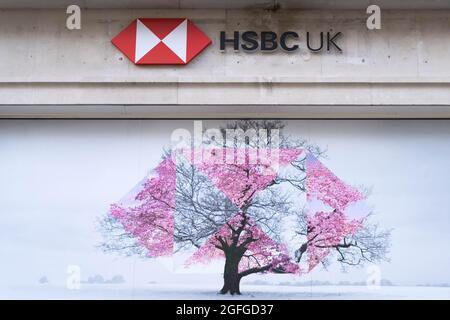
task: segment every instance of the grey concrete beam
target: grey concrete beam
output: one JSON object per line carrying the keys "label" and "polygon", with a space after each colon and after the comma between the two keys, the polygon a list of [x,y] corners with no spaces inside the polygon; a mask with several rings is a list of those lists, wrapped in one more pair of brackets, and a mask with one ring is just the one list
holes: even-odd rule
{"label": "grey concrete beam", "polygon": [[391,119],[408,118],[414,119],[421,118],[450,118],[450,106],[420,105],[389,105],[377,106],[355,105],[300,105],[296,106],[276,105],[232,105],[225,108],[221,105],[97,105],[16,105],[12,106],[0,105],[0,118],[24,118],[29,119],[66,118],[75,119],[110,118],[125,119],[129,118],[156,119],[167,118],[171,119],[178,118],[194,119],[233,118],[271,118],[322,119],[327,118],[344,119],[362,119],[385,118]]}
{"label": "grey concrete beam", "polygon": [[263,84],[152,84],[73,84],[61,83],[59,84],[4,84],[0,86],[0,104],[7,105],[36,104],[126,104],[169,105],[173,104],[188,105],[222,105],[228,107],[234,105],[319,105],[323,104],[340,105],[450,105],[450,84],[446,83],[418,84],[369,84],[365,83],[355,84],[328,83],[296,84],[283,83]]}

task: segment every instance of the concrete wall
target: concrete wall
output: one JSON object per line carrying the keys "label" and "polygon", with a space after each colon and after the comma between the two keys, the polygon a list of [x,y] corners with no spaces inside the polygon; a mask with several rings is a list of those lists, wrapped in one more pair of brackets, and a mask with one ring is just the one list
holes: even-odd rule
{"label": "concrete wall", "polygon": [[[383,11],[382,30],[368,31],[365,26],[366,12],[359,10],[334,11],[192,10],[85,10],[82,14],[82,31],[68,31],[65,26],[65,10],[1,10],[0,17],[0,116],[55,115],[84,116],[177,116],[177,111],[192,116],[213,116],[219,113],[235,116],[273,116],[282,112],[291,117],[320,116],[418,116],[443,117],[450,116],[450,54],[450,10],[430,11]],[[136,17],[188,17],[213,40],[213,44],[186,66],[136,66],[125,57],[109,41]],[[219,33],[222,29],[230,33],[235,30],[278,31],[294,30],[304,36],[305,32],[340,31],[344,34],[339,42],[344,52],[325,52],[314,54],[304,50],[291,53],[280,51],[272,53],[234,53],[230,47],[225,53],[219,51]],[[245,106],[240,109],[231,105]]]}

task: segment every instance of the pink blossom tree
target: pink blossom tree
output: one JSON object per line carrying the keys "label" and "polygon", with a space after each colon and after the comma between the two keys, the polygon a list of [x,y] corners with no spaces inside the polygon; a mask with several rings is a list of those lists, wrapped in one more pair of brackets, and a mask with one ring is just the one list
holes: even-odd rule
{"label": "pink blossom tree", "polygon": [[[197,249],[186,264],[204,263],[217,258],[225,259],[223,275],[224,283],[220,293],[240,294],[240,282],[243,277],[253,274],[269,272],[301,274],[310,270],[325,260],[334,249],[341,253],[339,262],[358,264],[365,260],[384,259],[388,234],[384,234],[386,241],[378,241],[379,233],[371,234],[367,219],[349,219],[345,213],[348,205],[364,198],[361,193],[343,183],[317,161],[313,161],[307,154],[320,155],[320,150],[304,141],[297,141],[283,136],[279,147],[279,167],[289,168],[282,173],[272,168],[270,162],[251,163],[247,149],[243,162],[222,164],[216,157],[225,157],[223,146],[206,152],[216,152],[197,164],[191,157],[175,152],[167,153],[158,167],[126,197],[111,207],[110,213],[101,220],[100,225],[106,240],[102,245],[104,250],[132,254],[137,253],[152,257],[169,255],[185,249]],[[303,235],[304,242],[295,253],[296,262],[286,245],[281,242],[281,223],[284,217],[297,215],[299,223],[295,227],[298,234]],[[294,204],[293,199],[307,191],[307,201],[316,198],[333,208],[332,212],[304,212]],[[244,130],[251,128],[281,128],[285,125],[280,122],[237,121],[228,125],[228,128],[240,128]],[[308,270],[302,270],[299,265],[305,252],[309,255]],[[287,185],[298,193],[284,192],[283,185]],[[375,251],[370,245],[379,245]]]}

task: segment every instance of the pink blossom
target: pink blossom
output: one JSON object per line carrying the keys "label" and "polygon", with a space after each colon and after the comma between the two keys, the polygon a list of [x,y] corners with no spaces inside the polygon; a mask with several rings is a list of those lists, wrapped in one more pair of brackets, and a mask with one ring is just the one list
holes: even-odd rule
{"label": "pink blossom", "polygon": [[346,236],[355,234],[362,224],[362,220],[349,220],[343,212],[350,203],[364,199],[364,195],[356,189],[346,184],[338,178],[327,168],[315,158],[311,155],[307,156],[307,200],[310,201],[315,198],[322,201],[326,204],[335,209],[331,212],[312,212],[308,209],[307,224],[307,237],[308,245],[307,249],[309,270],[311,270],[329,254],[331,249],[339,245]]}
{"label": "pink blossom", "polygon": [[[195,162],[200,157],[200,161],[196,164],[199,169],[208,176],[215,186],[223,192],[238,208],[242,208],[257,192],[264,189],[272,183],[278,174],[277,168],[287,165],[298,157],[302,153],[302,149],[260,149],[256,151],[259,153],[252,158],[251,152],[256,152],[255,150],[240,148],[231,149],[223,148],[216,148],[211,150],[207,149],[202,151],[200,156],[197,151],[190,154],[189,160]],[[227,157],[227,152],[235,155],[231,162]],[[242,156],[241,162],[237,159]],[[277,165],[274,165],[275,160]]]}
{"label": "pink blossom", "polygon": [[318,160],[312,155],[308,155],[306,160],[307,178],[307,199],[310,200],[316,198],[330,206],[343,212],[349,203],[364,199],[364,195],[356,189],[346,184],[338,178]]}
{"label": "pink blossom", "polygon": [[307,235],[308,245],[307,249],[309,270],[311,270],[319,263],[330,253],[330,249],[340,244],[344,238],[349,235],[354,235],[357,230],[361,227],[361,221],[354,220],[348,221],[342,212],[336,210],[330,213],[322,212],[315,213],[315,215],[307,217],[307,223],[308,233]]}
{"label": "pink blossom", "polygon": [[246,247],[247,248],[239,264],[239,272],[254,268],[269,266],[267,272],[281,270],[287,273],[300,273],[300,269],[298,265],[292,262],[288,252],[286,246],[273,240],[253,221],[242,213],[238,213],[226,224],[221,227],[218,232],[206,241],[188,260],[186,264],[189,265],[196,263],[208,263],[211,259],[224,258],[224,250],[217,248],[221,246],[219,238],[231,247],[233,239],[233,231],[245,224],[245,228],[240,236],[236,246],[241,245],[249,239],[257,239],[249,243]]}
{"label": "pink blossom", "polygon": [[171,157],[167,157],[156,167],[151,178],[148,178],[144,183],[141,191],[134,197],[138,204],[129,206],[120,204],[113,204],[110,211],[112,216],[119,220],[123,225],[126,231],[135,236],[140,244],[148,250],[150,256],[158,256],[171,255],[173,251],[173,242],[174,220],[173,211],[175,204],[175,165]]}
{"label": "pink blossom", "polygon": [[[228,245],[232,245],[233,230],[244,224],[245,227],[234,245],[238,246],[250,239],[256,239],[245,244],[245,253],[239,264],[240,271],[269,266],[263,271],[279,271],[300,274],[301,270],[297,264],[293,263],[285,244],[278,243],[269,237],[245,211],[245,205],[249,203],[257,193],[269,187],[277,177],[278,169],[294,161],[303,151],[299,149],[278,149],[277,166],[272,165],[270,156],[253,163],[248,150],[243,150],[243,161],[234,163],[226,163],[226,148],[217,148],[206,150],[197,150],[191,153],[183,153],[186,158],[199,170],[241,210],[201,246],[188,261],[188,264],[200,262],[204,263],[216,258],[224,258],[224,250],[220,249],[220,239]],[[131,202],[112,204],[110,214],[122,223],[125,230],[136,238],[140,245],[146,248],[150,256],[172,255],[174,247],[174,222],[176,183],[176,156],[168,156],[156,167],[151,176],[145,180]],[[312,269],[330,253],[330,249],[339,244],[346,236],[354,234],[362,226],[362,220],[349,220],[344,213],[349,204],[365,198],[361,192],[343,182],[313,156],[308,154],[306,162],[306,178],[307,200],[318,199],[333,209],[332,212],[308,212],[307,221],[307,249],[309,270]],[[208,152],[208,156],[204,157],[204,152]]]}

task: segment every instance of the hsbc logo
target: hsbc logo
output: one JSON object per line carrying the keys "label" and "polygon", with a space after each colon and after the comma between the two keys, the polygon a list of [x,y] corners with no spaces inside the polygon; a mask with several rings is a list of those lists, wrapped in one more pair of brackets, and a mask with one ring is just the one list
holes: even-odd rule
{"label": "hsbc logo", "polygon": [[170,18],[139,18],[134,21],[112,39],[112,43],[135,64],[176,64],[183,65],[189,62],[208,46],[211,44],[211,40],[188,19]]}

